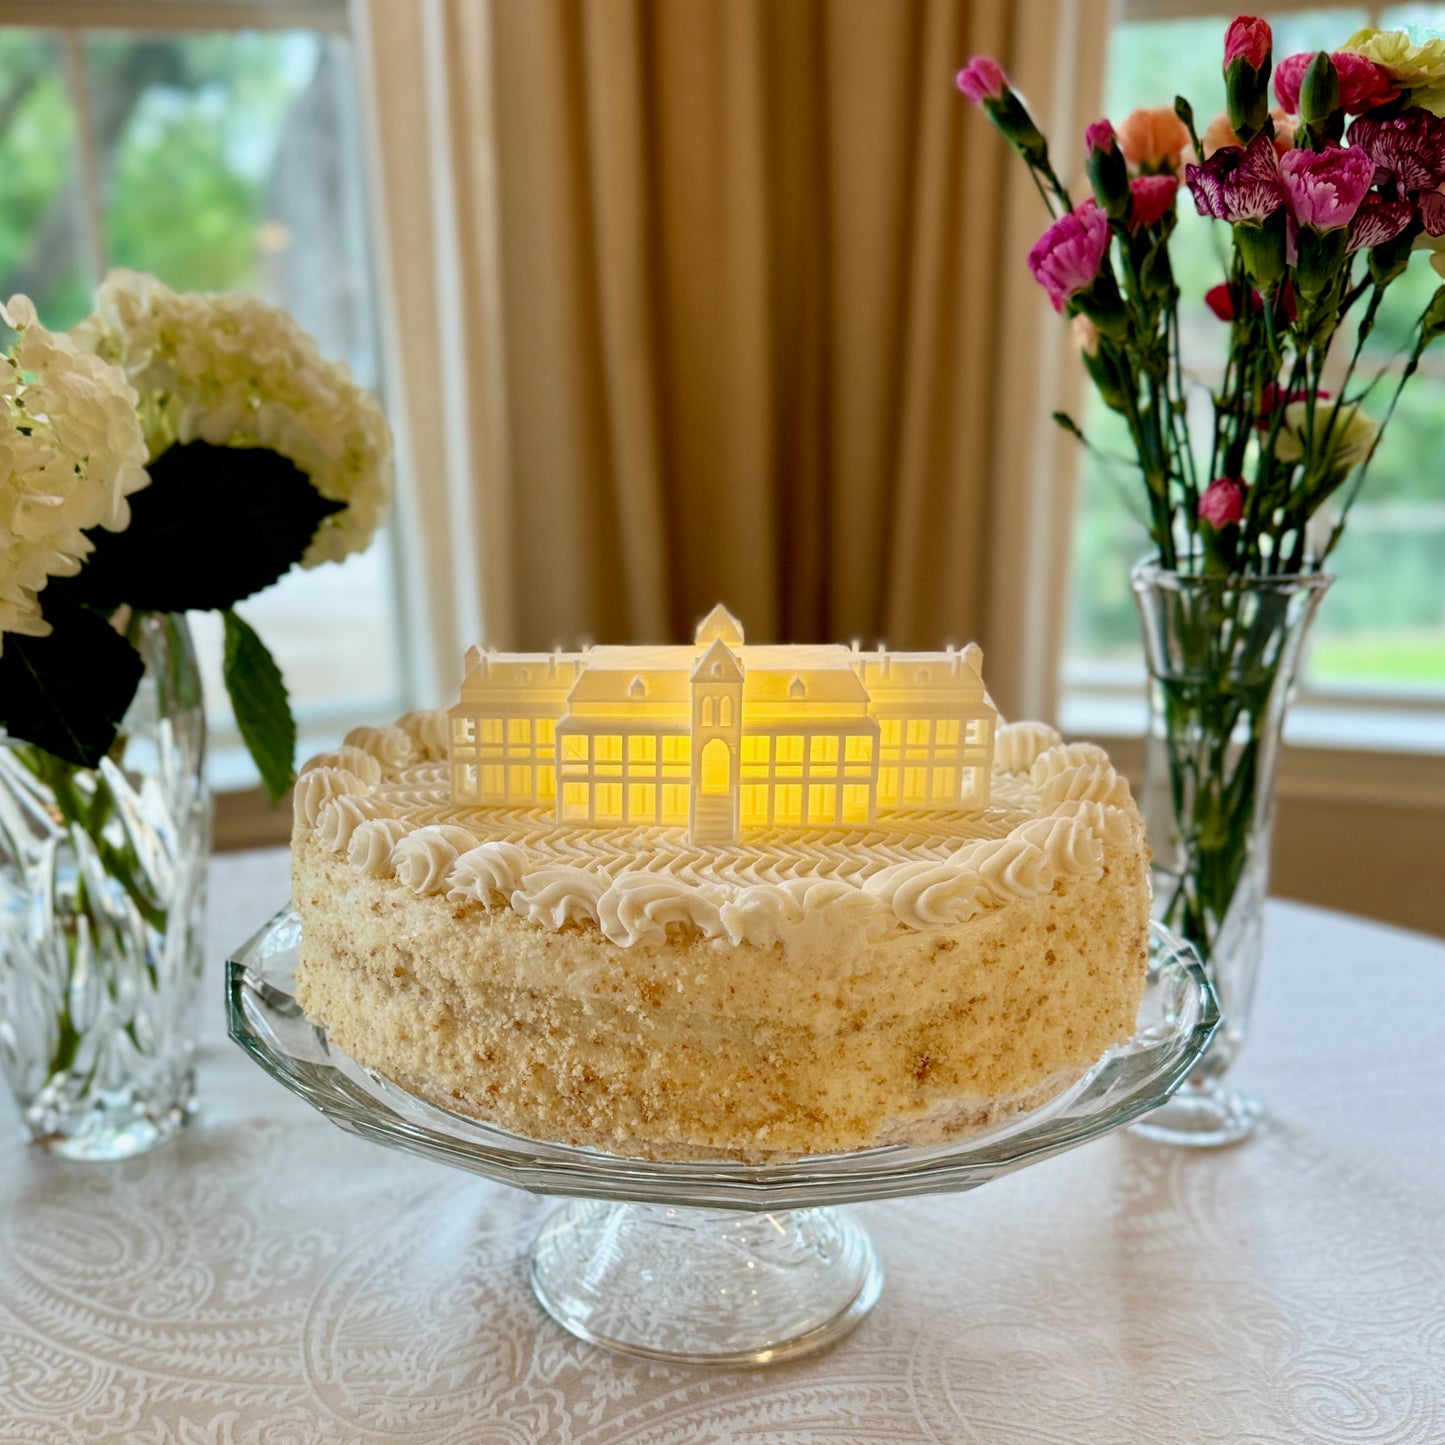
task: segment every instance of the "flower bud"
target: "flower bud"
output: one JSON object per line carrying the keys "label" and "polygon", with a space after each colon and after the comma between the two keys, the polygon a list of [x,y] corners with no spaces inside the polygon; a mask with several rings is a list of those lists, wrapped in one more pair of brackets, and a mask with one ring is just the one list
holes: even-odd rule
{"label": "flower bud", "polygon": [[1244,145],[1270,125],[1268,88],[1271,62],[1272,33],[1266,21],[1253,17],[1239,17],[1231,23],[1226,34],[1224,68],[1229,124]]}
{"label": "flower bud", "polygon": [[1117,140],[1114,129],[1106,118],[1091,123],[1086,130],[1086,170],[1099,208],[1113,221],[1123,220],[1130,209],[1130,187],[1126,160]]}
{"label": "flower bud", "polygon": [[985,100],[1000,101],[1007,88],[1006,74],[995,59],[985,55],[980,55],[972,58],[956,77],[957,88],[972,102],[981,105]]}
{"label": "flower bud", "polygon": [[1212,482],[1201,497],[1198,506],[1198,516],[1217,531],[1238,523],[1243,516],[1246,487],[1242,480],[1237,478],[1221,477]]}
{"label": "flower bud", "polygon": [[[1131,400],[1115,359],[1102,349],[1097,349],[1092,353],[1086,351],[1082,352],[1086,368],[1095,384],[1101,400],[1114,411],[1127,415]],[[1087,322],[1087,318],[1081,314],[1074,320]]]}
{"label": "flower bud", "polygon": [[1340,139],[1344,129],[1344,115],[1342,111],[1339,76],[1331,57],[1322,51],[1316,54],[1306,70],[1300,86],[1299,114],[1314,149],[1321,149],[1327,141]]}
{"label": "flower bud", "polygon": [[1231,22],[1226,32],[1224,48],[1224,64],[1226,69],[1237,60],[1241,60],[1257,71],[1266,69],[1270,61],[1272,45],[1272,32],[1267,22],[1259,17],[1241,16]]}

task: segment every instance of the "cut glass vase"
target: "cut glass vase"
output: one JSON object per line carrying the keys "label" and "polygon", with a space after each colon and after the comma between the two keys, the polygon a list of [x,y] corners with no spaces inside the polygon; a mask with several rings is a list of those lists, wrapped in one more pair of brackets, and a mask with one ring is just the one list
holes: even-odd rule
{"label": "cut glass vase", "polygon": [[56,1154],[78,1159],[119,1159],[169,1139],[194,1110],[195,1017],[202,960],[202,920],[212,801],[204,774],[205,720],[195,656],[183,615],[137,614],[129,630],[146,670],[109,755],[95,769],[81,768],[0,732],[0,1064],[30,1138]]}
{"label": "cut glass vase", "polygon": [[1195,947],[1220,1001],[1224,1021],[1208,1050],[1174,1097],[1135,1126],[1137,1132],[1174,1144],[1209,1147],[1239,1142],[1253,1132],[1262,1107],[1228,1077],[1247,1039],[1263,942],[1263,907],[1268,888],[1276,771],[1283,728],[1311,623],[1332,578],[1325,573],[1255,577],[1210,577],[1177,573],[1149,561],[1136,566],[1131,579],[1142,622],[1151,690],[1141,804],[1153,853],[1154,917]]}

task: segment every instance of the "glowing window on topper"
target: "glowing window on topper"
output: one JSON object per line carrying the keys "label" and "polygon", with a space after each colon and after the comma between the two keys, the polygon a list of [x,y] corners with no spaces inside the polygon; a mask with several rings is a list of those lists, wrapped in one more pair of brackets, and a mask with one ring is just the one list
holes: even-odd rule
{"label": "glowing window on topper", "polygon": [[738,620],[719,605],[702,621],[691,647],[594,647],[573,654],[506,654],[471,648],[459,702],[449,711],[453,800],[483,807],[545,808],[567,824],[602,826],[656,824],[687,828],[694,843],[728,845],[752,829],[875,825],[911,811],[979,810],[987,805],[996,715],[984,687],[978,647],[935,653],[862,653],[854,646],[748,646]]}

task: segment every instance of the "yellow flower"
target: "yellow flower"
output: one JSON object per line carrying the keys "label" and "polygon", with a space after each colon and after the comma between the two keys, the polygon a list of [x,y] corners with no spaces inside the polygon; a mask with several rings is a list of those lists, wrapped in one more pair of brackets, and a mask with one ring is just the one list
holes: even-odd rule
{"label": "yellow flower", "polygon": [[1418,43],[1405,30],[1386,31],[1367,27],[1356,32],[1340,48],[1345,51],[1361,54],[1379,65],[1387,72],[1394,83],[1404,89],[1435,88],[1445,85],[1445,37],[1436,36]]}
{"label": "yellow flower", "polygon": [[1425,109],[1438,116],[1445,117],[1445,85],[1424,89],[1415,89],[1410,96],[1410,104]]}
{"label": "yellow flower", "polygon": [[1286,463],[1304,461],[1307,440],[1312,454],[1309,470],[1314,476],[1345,472],[1368,456],[1380,429],[1356,404],[1316,404],[1312,436],[1308,424],[1309,404],[1301,400],[1288,403],[1275,443],[1275,456]]}

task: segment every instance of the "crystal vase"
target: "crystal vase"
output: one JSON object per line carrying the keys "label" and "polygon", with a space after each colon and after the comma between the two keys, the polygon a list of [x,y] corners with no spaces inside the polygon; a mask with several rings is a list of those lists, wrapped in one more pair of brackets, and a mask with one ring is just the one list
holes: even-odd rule
{"label": "crystal vase", "polygon": [[1142,805],[1153,855],[1154,915],[1196,948],[1219,998],[1224,1023],[1198,1065],[1172,1099],[1135,1126],[1139,1132],[1175,1144],[1214,1146],[1236,1142],[1250,1135],[1260,1115],[1260,1104],[1227,1078],[1246,1041],[1262,948],[1263,906],[1268,889],[1275,776],[1284,719],[1293,694],[1307,632],[1332,577],[1322,573],[1268,577],[1185,576],[1147,561],[1134,569],[1131,580],[1142,620],[1150,689],[1150,725],[1146,740]]}
{"label": "crystal vase", "polygon": [[128,632],[146,671],[109,754],[93,769],[78,767],[0,732],[0,1068],[12,1088],[25,1130],[40,1146],[72,1159],[118,1159],[143,1151],[173,1135],[194,1108],[195,1010],[202,959],[202,919],[211,807],[203,770],[205,729],[199,674],[187,624],[181,615],[137,614]]}

